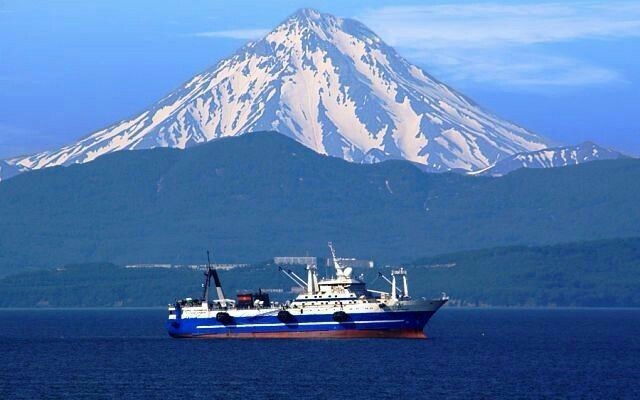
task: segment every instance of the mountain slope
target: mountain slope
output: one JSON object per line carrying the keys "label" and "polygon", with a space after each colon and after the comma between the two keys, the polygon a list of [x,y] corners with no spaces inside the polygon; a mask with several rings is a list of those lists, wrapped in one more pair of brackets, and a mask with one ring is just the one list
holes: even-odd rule
{"label": "mountain slope", "polygon": [[441,255],[420,260],[408,269],[412,279],[412,286],[419,287],[427,293],[439,290],[445,291],[453,297],[450,305],[526,306],[597,307],[611,306],[628,307],[640,307],[640,275],[637,270],[640,263],[640,237],[597,241],[591,241],[539,247],[531,246],[518,246],[495,248]]}
{"label": "mountain slope", "polygon": [[408,161],[389,161],[373,165],[359,165],[319,154],[277,133],[257,133],[227,138],[185,150],[167,149],[116,152],[86,164],[27,172],[0,183],[0,271],[79,262],[108,261],[120,263],[189,263],[201,261],[204,249],[213,249],[217,261],[257,262],[276,255],[324,254],[327,241],[332,240],[343,254],[393,263],[409,261],[422,255],[513,244],[542,244],[640,235],[640,187],[628,183],[640,180],[640,161],[635,159],[604,161],[563,168],[519,170],[500,178],[472,177],[455,174],[425,174]]}
{"label": "mountain slope", "polygon": [[405,60],[360,22],[304,9],[293,15],[260,40],[249,43],[232,56],[219,62],[216,66],[198,75],[142,113],[94,133],[79,141],[56,151],[41,153],[18,160],[20,165],[34,169],[92,161],[101,155],[116,151],[157,147],[183,148],[222,137],[235,136],[251,131],[274,130],[292,138],[317,152],[356,162],[375,162],[387,159],[404,159],[425,165],[430,172],[454,169],[473,171],[488,167],[497,160],[517,153],[549,147],[546,140],[520,127],[494,116]]}
{"label": "mountain slope", "polygon": [[616,151],[604,148],[592,142],[585,142],[578,145],[544,149],[530,152],[520,153],[509,157],[498,162],[489,168],[472,173],[472,174],[496,176],[500,176],[521,168],[552,168],[573,165],[600,160],[610,160],[614,159],[627,158],[626,156]]}
{"label": "mountain slope", "polygon": [[6,161],[0,160],[0,181],[8,179],[20,173],[21,172],[19,168]]}

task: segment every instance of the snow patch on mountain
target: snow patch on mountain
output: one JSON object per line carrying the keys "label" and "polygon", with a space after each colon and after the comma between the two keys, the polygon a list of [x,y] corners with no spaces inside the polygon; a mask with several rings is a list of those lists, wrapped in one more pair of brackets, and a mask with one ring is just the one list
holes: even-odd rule
{"label": "snow patch on mountain", "polygon": [[622,153],[602,147],[592,142],[587,141],[579,145],[549,148],[531,152],[526,152],[514,155],[500,161],[488,168],[470,173],[478,175],[501,176],[518,169],[523,168],[550,168],[561,167],[580,164],[593,161],[626,158]]}

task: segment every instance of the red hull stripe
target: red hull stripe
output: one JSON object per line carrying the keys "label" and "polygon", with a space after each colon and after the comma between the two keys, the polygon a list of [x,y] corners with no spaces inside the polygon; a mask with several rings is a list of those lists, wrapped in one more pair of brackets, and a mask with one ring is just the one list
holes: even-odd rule
{"label": "red hull stripe", "polygon": [[182,335],[174,337],[187,338],[218,339],[233,338],[244,339],[258,339],[262,338],[285,339],[293,339],[297,338],[301,339],[320,338],[393,338],[416,339],[425,339],[426,335],[422,331],[410,330],[335,330],[333,331],[319,331],[277,332],[243,333],[228,333],[193,335]]}

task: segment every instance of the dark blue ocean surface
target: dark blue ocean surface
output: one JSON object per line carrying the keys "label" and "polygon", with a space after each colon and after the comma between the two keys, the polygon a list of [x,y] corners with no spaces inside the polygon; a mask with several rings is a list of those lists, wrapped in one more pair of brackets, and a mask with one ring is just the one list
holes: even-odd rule
{"label": "dark blue ocean surface", "polygon": [[177,399],[190,398],[223,399],[275,399],[298,398],[336,399],[536,398],[640,398],[640,310],[468,310],[442,309],[427,326],[428,340],[178,340],[169,338],[164,331],[165,311],[158,310],[1,310],[0,353],[0,398],[50,398]]}

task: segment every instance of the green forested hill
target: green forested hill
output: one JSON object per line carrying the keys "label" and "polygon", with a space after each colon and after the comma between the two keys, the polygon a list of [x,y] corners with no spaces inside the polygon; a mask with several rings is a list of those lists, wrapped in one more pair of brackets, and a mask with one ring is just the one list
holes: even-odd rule
{"label": "green forested hill", "polygon": [[[513,246],[457,253],[422,259],[407,267],[411,294],[416,297],[439,296],[444,290],[452,297],[451,305],[476,306],[537,306],[640,307],[640,238],[635,238],[535,247]],[[0,279],[0,307],[17,307],[160,306],[173,301],[176,297],[201,296],[202,272],[186,269],[128,269],[109,264],[84,264],[43,271],[25,272]],[[258,288],[281,289],[286,293],[273,295],[278,299],[294,296],[288,292],[294,284],[281,274],[274,265],[262,264],[219,273],[228,297],[233,297],[238,290],[254,290]],[[356,270],[357,274],[363,272],[372,289],[389,290],[388,285],[376,275],[379,271],[389,275],[390,267]],[[305,274],[300,266],[299,273]]]}
{"label": "green forested hill", "polygon": [[629,238],[538,247],[527,247],[521,246],[496,248],[449,254],[418,260],[410,269],[414,277],[414,284],[426,291],[442,290],[451,293],[457,304],[468,305],[573,306],[607,306],[640,307],[640,238]]}
{"label": "green forested hill", "polygon": [[192,263],[200,261],[204,249],[213,249],[219,262],[254,262],[278,255],[326,254],[326,241],[333,240],[341,254],[392,263],[407,262],[424,255],[507,245],[544,244],[640,235],[640,175],[640,160],[600,161],[574,167],[540,170],[520,170],[501,178],[470,177],[453,174],[424,174],[408,162],[394,161],[373,165],[358,165],[320,155],[277,133],[261,133],[220,140],[186,150],[164,149],[117,152],[87,164],[29,172],[0,183],[0,275],[32,268],[52,267],[68,263],[110,261],[118,264],[139,263]]}

